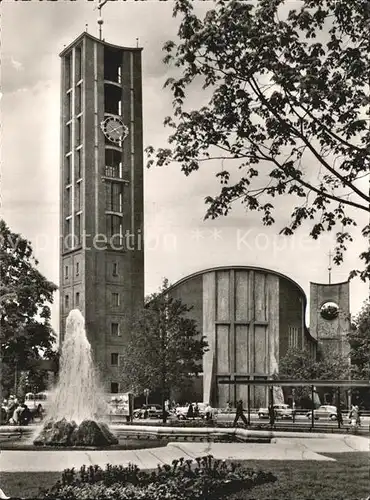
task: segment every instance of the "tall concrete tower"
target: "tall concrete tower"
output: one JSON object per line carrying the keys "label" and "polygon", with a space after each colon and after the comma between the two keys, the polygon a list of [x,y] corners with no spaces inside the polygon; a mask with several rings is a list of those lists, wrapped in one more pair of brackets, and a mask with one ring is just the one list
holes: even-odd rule
{"label": "tall concrete tower", "polygon": [[85,317],[88,336],[92,346],[96,362],[102,370],[105,387],[108,392],[119,392],[119,364],[130,322],[136,307],[143,305],[144,293],[143,205],[142,90],[141,49],[116,46],[84,33],[61,52],[61,171],[60,194],[61,205],[60,284],[60,333],[63,342],[66,318],[71,308],[79,308]]}
{"label": "tall concrete tower", "polygon": [[350,329],[350,308],[349,281],[340,283],[328,284],[310,283],[310,332],[313,337],[317,339],[319,345],[331,352],[335,352],[347,355],[349,351],[349,345],[347,339],[347,335]]}

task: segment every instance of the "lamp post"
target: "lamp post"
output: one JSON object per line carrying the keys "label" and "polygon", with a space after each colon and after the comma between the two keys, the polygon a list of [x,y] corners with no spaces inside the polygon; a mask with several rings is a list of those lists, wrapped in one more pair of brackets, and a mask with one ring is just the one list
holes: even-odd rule
{"label": "lamp post", "polygon": [[250,426],[251,420],[251,398],[250,387],[249,383],[247,387],[248,399],[248,426]]}
{"label": "lamp post", "polygon": [[343,418],[342,413],[341,406],[340,387],[337,387],[337,409],[337,418],[338,428],[340,429],[343,422]]}
{"label": "lamp post", "polygon": [[315,390],[315,386],[312,385],[311,388],[312,405],[311,422],[311,427],[313,430],[314,426],[314,421],[315,417],[314,415],[315,405],[314,400]]}
{"label": "lamp post", "polygon": [[270,386],[269,389],[269,415],[271,429],[275,424],[275,418],[274,403],[273,390],[273,386]]}

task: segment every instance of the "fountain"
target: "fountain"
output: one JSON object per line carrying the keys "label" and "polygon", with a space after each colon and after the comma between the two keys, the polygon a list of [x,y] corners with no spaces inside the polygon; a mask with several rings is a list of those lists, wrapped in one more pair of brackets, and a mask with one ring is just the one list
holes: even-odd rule
{"label": "fountain", "polygon": [[100,387],[98,375],[93,363],[91,347],[86,335],[84,318],[80,311],[75,309],[69,313],[66,324],[66,335],[62,347],[60,366],[59,381],[53,393],[47,420],[39,434],[34,441],[35,446],[97,446],[101,447],[119,443],[117,439],[110,431],[107,425],[103,422],[98,420],[104,411],[104,401],[103,392]]}

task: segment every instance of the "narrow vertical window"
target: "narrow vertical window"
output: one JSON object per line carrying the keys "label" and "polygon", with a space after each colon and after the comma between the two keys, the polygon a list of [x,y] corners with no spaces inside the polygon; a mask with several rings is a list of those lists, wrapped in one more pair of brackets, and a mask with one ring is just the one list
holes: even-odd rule
{"label": "narrow vertical window", "polygon": [[112,306],[114,307],[118,307],[120,304],[120,298],[119,293],[112,292]]}
{"label": "narrow vertical window", "polygon": [[67,90],[71,88],[72,84],[72,58],[70,53],[69,55],[65,57],[65,85]]}
{"label": "narrow vertical window", "polygon": [[78,179],[82,178],[81,158],[81,149],[77,149],[75,155],[75,163],[76,179]]}
{"label": "narrow vertical window", "polygon": [[81,182],[77,182],[76,185],[76,201],[75,199],[76,205],[75,210],[77,211],[81,210],[82,206],[81,201]]}
{"label": "narrow vertical window", "polygon": [[72,160],[71,155],[69,155],[65,157],[65,182],[66,184],[70,184],[72,179]]}
{"label": "narrow vertical window", "polygon": [[114,262],[113,264],[112,275],[115,277],[119,276],[118,275],[118,263]]}
{"label": "narrow vertical window", "polygon": [[77,47],[75,51],[75,64],[76,78],[76,82],[80,81],[82,77],[82,56],[81,47]]}
{"label": "narrow vertical window", "polygon": [[75,243],[78,245],[82,244],[81,243],[81,214],[77,214],[75,220]]}

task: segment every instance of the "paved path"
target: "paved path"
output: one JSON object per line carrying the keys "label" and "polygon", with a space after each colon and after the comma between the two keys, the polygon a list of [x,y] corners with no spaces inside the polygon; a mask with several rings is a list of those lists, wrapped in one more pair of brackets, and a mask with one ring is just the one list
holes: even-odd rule
{"label": "paved path", "polygon": [[334,459],[325,456],[325,453],[364,451],[369,451],[369,440],[363,437],[355,436],[331,435],[321,435],[308,438],[295,436],[295,438],[275,436],[270,444],[248,443],[170,443],[165,447],[138,450],[76,451],[61,450],[39,451],[35,450],[25,451],[0,451],[0,471],[5,472],[15,472],[19,471],[30,472],[59,472],[66,468],[79,467],[83,465],[99,465],[103,467],[108,463],[115,465],[126,465],[131,462],[136,464],[142,469],[156,468],[157,464],[167,463],[171,464],[172,460],[182,457],[186,459],[211,454],[217,459],[256,460],[304,460],[333,461]]}

